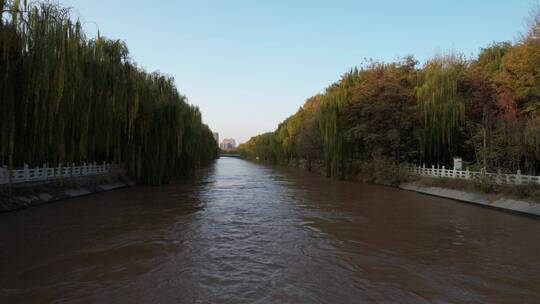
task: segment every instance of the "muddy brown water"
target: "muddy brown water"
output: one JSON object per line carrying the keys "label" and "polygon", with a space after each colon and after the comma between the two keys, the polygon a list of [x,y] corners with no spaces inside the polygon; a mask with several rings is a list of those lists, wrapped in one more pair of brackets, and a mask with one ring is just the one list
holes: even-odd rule
{"label": "muddy brown water", "polygon": [[176,183],[161,187],[137,187],[104,193],[0,215],[0,303],[372,303],[540,303],[540,220],[385,187],[349,182],[334,182],[316,175],[291,169],[270,167],[232,158],[221,158],[195,181]]}

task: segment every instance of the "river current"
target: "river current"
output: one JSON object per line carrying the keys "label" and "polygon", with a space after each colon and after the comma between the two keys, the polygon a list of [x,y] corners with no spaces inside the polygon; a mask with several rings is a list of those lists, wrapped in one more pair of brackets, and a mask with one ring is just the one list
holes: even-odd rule
{"label": "river current", "polygon": [[391,303],[540,303],[540,220],[386,187],[352,182],[336,182],[314,174],[293,169],[266,166],[234,158],[221,158],[192,181],[175,183],[160,187],[135,187],[93,195],[0,215],[0,303]]}

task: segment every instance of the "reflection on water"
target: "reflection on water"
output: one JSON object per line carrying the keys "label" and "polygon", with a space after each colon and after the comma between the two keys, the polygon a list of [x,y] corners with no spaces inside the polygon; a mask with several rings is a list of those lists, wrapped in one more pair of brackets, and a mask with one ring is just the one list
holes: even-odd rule
{"label": "reflection on water", "polygon": [[459,302],[540,303],[540,220],[528,218],[384,187],[347,182],[334,182],[316,175],[289,169],[269,167],[231,158],[221,158],[195,182],[181,182],[161,187],[139,187],[99,194],[22,211],[0,215],[0,303],[56,302],[83,303],[193,303],[347,303],[370,302],[435,303]]}

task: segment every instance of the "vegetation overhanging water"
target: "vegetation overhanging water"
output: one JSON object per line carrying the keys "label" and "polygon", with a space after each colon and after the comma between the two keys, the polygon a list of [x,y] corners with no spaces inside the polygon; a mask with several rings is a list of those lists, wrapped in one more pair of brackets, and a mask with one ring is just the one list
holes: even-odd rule
{"label": "vegetation overhanging water", "polygon": [[99,34],[94,38],[87,38],[78,20],[73,21],[69,10],[49,2],[23,3],[16,1],[0,0],[0,165],[6,164],[11,168],[27,163],[31,166],[40,166],[45,163],[53,166],[95,161],[124,163],[131,176],[140,182],[150,184],[160,184],[180,176],[193,173],[197,168],[215,158],[217,147],[209,128],[202,123],[201,114],[197,107],[187,104],[186,98],[178,92],[171,77],[156,72],[150,73],[146,72],[130,59],[127,45],[119,40],[108,39]]}

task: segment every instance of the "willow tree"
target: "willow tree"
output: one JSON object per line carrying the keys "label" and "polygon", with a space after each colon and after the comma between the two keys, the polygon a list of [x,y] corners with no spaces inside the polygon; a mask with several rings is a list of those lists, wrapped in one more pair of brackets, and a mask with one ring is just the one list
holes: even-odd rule
{"label": "willow tree", "polygon": [[19,6],[18,2],[11,4],[4,0],[0,0],[0,160],[2,164],[8,163],[9,167],[13,168],[13,156],[15,147],[16,129],[16,109],[20,96],[20,90],[18,87],[21,81],[21,61],[22,55],[21,51],[24,47],[24,41],[20,31],[18,15]]}
{"label": "willow tree", "polygon": [[151,184],[159,184],[193,171],[202,164],[215,157],[216,145],[207,126],[203,125],[199,110],[187,104],[186,98],[179,94],[172,78],[158,73],[147,73],[130,60],[128,48],[123,41],[108,39],[100,35],[91,39],[87,38],[78,20],[73,21],[68,10],[48,2],[32,4],[0,0],[0,162],[11,167],[24,164],[40,165],[46,162],[51,166],[98,161],[125,163],[128,171],[138,181]]}
{"label": "willow tree", "polygon": [[347,161],[349,160],[350,152],[344,138],[344,129],[345,119],[342,118],[343,110],[349,104],[353,90],[359,76],[359,71],[354,69],[344,75],[339,82],[330,86],[322,96],[320,103],[320,110],[318,118],[319,126],[322,137],[322,141],[324,160],[326,168],[326,175],[334,178],[343,179],[347,174]]}
{"label": "willow tree", "polygon": [[459,83],[464,71],[466,67],[466,63],[460,56],[454,55],[448,55],[434,58],[427,63],[418,73],[416,92],[418,104],[424,118],[423,141],[424,149],[427,157],[431,156],[438,158],[448,156],[446,152],[453,153],[455,141],[459,125],[464,121],[464,99],[459,89]]}
{"label": "willow tree", "polygon": [[304,114],[302,109],[299,109],[295,114],[291,116],[281,123],[278,126],[277,130],[275,131],[277,140],[282,148],[285,156],[284,163],[289,163],[292,159],[297,158],[296,151],[296,141],[300,127],[304,122]]}
{"label": "willow tree", "polygon": [[245,143],[239,146],[238,149],[241,155],[246,158],[254,160],[257,160],[273,164],[280,163],[286,158],[283,152],[283,148],[278,141],[277,136],[275,132],[268,132],[253,137]]}

